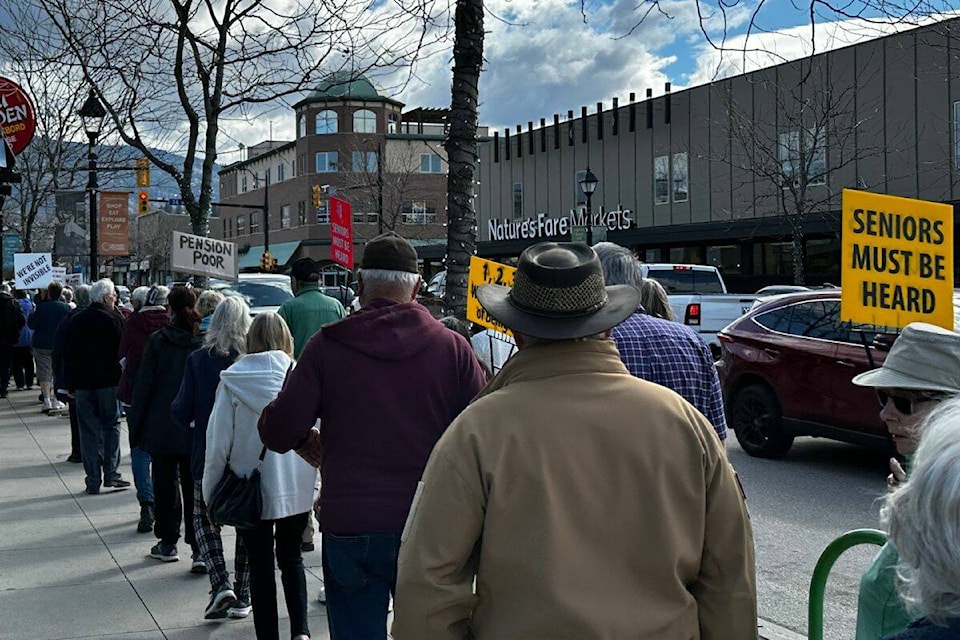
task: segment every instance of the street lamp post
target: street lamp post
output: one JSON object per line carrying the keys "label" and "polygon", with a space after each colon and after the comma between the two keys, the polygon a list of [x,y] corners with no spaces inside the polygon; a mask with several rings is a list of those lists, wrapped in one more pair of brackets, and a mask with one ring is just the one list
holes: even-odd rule
{"label": "street lamp post", "polygon": [[588,164],[584,176],[578,181],[586,199],[587,228],[586,232],[587,246],[593,246],[593,234],[592,227],[593,227],[591,202],[592,196],[598,186],[599,180],[596,175],[592,173]]}
{"label": "street lamp post", "polygon": [[84,129],[88,137],[88,150],[87,159],[89,207],[90,268],[90,281],[93,282],[99,278],[98,259],[98,240],[96,194],[98,186],[97,181],[97,156],[95,150],[95,145],[100,134],[103,121],[106,115],[106,111],[97,97],[94,89],[90,89],[88,97],[82,106],[78,113],[82,121]]}

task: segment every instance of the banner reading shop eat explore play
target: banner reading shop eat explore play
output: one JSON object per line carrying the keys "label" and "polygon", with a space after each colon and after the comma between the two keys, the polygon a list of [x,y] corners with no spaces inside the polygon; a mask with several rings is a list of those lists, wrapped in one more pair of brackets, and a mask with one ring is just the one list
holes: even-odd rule
{"label": "banner reading shop eat explore play", "polygon": [[953,206],[847,189],[843,191],[843,202],[841,320],[899,329],[911,322],[922,321],[954,331],[953,290]]}

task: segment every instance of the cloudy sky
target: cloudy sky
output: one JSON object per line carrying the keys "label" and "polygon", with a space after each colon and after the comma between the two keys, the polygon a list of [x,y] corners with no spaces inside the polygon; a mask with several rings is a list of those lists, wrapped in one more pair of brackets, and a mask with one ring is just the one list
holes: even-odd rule
{"label": "cloudy sky", "polygon": [[[800,57],[811,52],[836,48],[913,26],[913,23],[885,24],[868,14],[865,19],[841,19],[834,15],[819,15],[812,30],[808,13],[788,0],[766,0],[756,17],[749,41],[745,36],[756,0],[727,1],[726,26],[714,0],[665,0],[640,23],[641,15],[652,6],[645,0],[585,0],[584,11],[579,0],[487,0],[485,54],[486,62],[481,78],[480,122],[500,129],[561,114],[587,105],[592,113],[598,100],[608,107],[615,96],[625,103],[631,91],[642,97],[647,87],[661,95],[666,81],[672,82],[674,90],[705,83],[720,77]],[[397,77],[378,78],[378,84],[396,90],[407,107],[449,107],[452,48],[449,43],[426,53],[402,88]],[[229,130],[221,162],[231,162],[230,151],[239,142],[249,145],[268,138],[272,127],[273,139],[293,139],[293,117],[291,110],[281,105],[268,116]],[[704,29],[718,46],[726,32],[726,52],[708,43]]]}

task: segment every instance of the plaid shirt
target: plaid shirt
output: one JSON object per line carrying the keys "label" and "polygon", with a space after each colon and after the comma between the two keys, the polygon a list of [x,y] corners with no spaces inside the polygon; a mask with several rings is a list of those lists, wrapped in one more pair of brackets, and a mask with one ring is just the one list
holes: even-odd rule
{"label": "plaid shirt", "polygon": [[612,330],[612,336],[616,343],[623,362],[632,375],[674,390],[696,408],[710,421],[721,440],[726,440],[727,429],[719,380],[710,350],[696,332],[682,324],[657,318],[639,312],[634,314]]}

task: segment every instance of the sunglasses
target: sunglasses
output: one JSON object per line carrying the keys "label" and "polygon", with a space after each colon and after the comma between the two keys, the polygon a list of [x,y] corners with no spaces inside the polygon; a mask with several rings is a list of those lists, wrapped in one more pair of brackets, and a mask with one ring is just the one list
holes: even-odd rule
{"label": "sunglasses", "polygon": [[941,400],[937,396],[924,395],[909,397],[898,396],[890,394],[882,390],[877,391],[878,398],[881,408],[887,405],[888,400],[892,400],[895,408],[898,412],[904,415],[911,415],[917,409],[916,405],[921,403]]}

